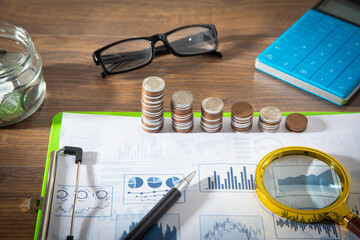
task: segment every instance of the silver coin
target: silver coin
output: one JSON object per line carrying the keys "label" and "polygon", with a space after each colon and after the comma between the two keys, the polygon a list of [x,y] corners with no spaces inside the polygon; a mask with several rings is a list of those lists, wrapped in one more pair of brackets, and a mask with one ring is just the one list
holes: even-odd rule
{"label": "silver coin", "polygon": [[265,123],[272,124],[280,122],[282,117],[281,112],[278,108],[272,106],[268,106],[263,108],[260,110],[260,117]]}
{"label": "silver coin", "polygon": [[216,114],[221,112],[222,111],[223,111],[224,104],[222,100],[218,98],[214,97],[209,97],[205,99],[204,99],[202,103],[202,107],[205,112],[212,114]]}
{"label": "silver coin", "polygon": [[185,90],[179,90],[181,91],[177,91],[173,94],[171,99],[175,106],[182,108],[185,108],[193,104],[194,98],[193,94],[189,91]]}
{"label": "silver coin", "polygon": [[165,82],[162,78],[154,76],[152,76],[145,78],[143,81],[143,89],[149,92],[159,92],[164,90],[165,86]]}

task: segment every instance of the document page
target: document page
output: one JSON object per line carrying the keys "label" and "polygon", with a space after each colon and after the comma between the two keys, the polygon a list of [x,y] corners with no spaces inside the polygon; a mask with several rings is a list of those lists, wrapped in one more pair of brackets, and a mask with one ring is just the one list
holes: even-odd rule
{"label": "document page", "polygon": [[[196,175],[183,195],[151,229],[143,239],[199,240],[280,239],[357,239],[354,235],[342,226],[329,221],[311,224],[304,224],[287,220],[274,214],[262,205],[255,192],[255,172],[257,165],[266,154],[281,147],[292,146],[303,146],[318,149],[337,159],[345,168],[350,178],[351,186],[347,204],[354,214],[359,215],[360,203],[360,114],[351,114],[308,116],[308,129],[302,133],[289,132],[285,127],[285,116],[282,120],[280,128],[276,133],[264,133],[257,128],[258,118],[254,118],[253,127],[249,133],[237,133],[230,127],[231,118],[225,118],[220,133],[205,133],[200,128],[200,118],[195,118],[194,130],[189,133],[176,133],[171,126],[171,118],[166,118],[161,133],[147,133],[141,129],[141,118],[88,114],[63,113],[59,147],[68,146],[81,147],[83,151],[83,162],[80,167],[78,197],[74,227],[74,239],[89,239],[93,240],[114,239],[121,240],[163,196],[183,178],[195,170]],[[52,203],[48,239],[65,239],[69,232],[74,198],[77,167],[73,156],[60,153],[58,159],[55,186]],[[321,168],[318,174],[315,170],[315,176],[320,176]],[[282,170],[277,168],[280,178]],[[287,186],[281,186],[285,191]]]}

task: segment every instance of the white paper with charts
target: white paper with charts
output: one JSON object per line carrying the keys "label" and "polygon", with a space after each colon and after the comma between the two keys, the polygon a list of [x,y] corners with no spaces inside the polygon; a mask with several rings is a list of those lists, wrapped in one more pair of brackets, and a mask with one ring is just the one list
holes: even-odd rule
{"label": "white paper with charts", "polygon": [[[174,133],[171,127],[171,119],[166,118],[164,128],[160,133],[152,134],[144,132],[141,128],[140,118],[130,117],[64,113],[62,119],[60,146],[74,146],[84,148],[83,163],[80,169],[80,178],[74,230],[74,239],[122,239],[168,190],[179,182],[184,176],[196,170],[197,174],[184,194],[174,206],[154,226],[143,239],[200,240],[264,239],[357,239],[343,227],[332,223],[301,224],[278,217],[263,207],[257,198],[254,189],[254,176],[257,163],[270,151],[286,146],[304,146],[316,148],[333,156],[346,168],[351,180],[351,187],[348,205],[352,212],[359,215],[360,203],[360,114],[350,114],[319,116],[308,116],[309,122],[308,129],[303,133],[291,133],[284,128],[284,118],[278,133],[263,133],[258,130],[256,117],[250,133],[236,133],[230,128],[230,118],[224,118],[224,128],[218,133],[205,133],[200,130],[198,117],[195,121],[195,128],[190,134]],[[58,163],[49,230],[48,239],[65,239],[69,232],[75,185],[76,169],[73,156],[60,154]]]}

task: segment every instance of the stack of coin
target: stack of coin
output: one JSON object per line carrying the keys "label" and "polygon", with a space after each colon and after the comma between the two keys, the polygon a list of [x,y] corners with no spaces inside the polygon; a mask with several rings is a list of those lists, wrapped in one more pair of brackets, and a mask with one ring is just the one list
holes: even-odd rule
{"label": "stack of coin", "polygon": [[305,131],[307,127],[308,121],[307,117],[302,114],[298,113],[292,113],[286,117],[286,120],[285,125],[288,130],[294,132],[301,132]]}
{"label": "stack of coin", "polygon": [[193,94],[191,92],[184,90],[179,90],[181,91],[177,91],[172,95],[171,102],[171,106],[172,126],[175,131],[179,132],[183,132],[183,133],[191,131],[193,128],[193,124],[194,120],[192,111],[193,109],[192,105],[194,100]]}
{"label": "stack of coin", "polygon": [[141,118],[142,128],[147,132],[154,133],[158,132],[163,128],[164,120],[163,111],[164,113],[164,95],[165,83],[162,78],[158,77],[151,76],[144,79],[142,87],[142,96],[141,100],[142,106],[142,120]]}
{"label": "stack of coin", "polygon": [[252,128],[253,118],[253,108],[249,103],[243,102],[240,102],[233,104],[231,110],[231,126],[235,131],[242,132],[247,132]]}
{"label": "stack of coin", "polygon": [[218,132],[222,128],[223,112],[224,103],[221,99],[214,97],[210,97],[203,100],[201,108],[201,127],[203,131],[208,132]]}
{"label": "stack of coin", "polygon": [[266,107],[265,107],[260,110],[259,121],[258,120],[259,129],[265,132],[276,132],[279,128],[282,117],[281,112],[278,108],[272,106],[268,106]]}

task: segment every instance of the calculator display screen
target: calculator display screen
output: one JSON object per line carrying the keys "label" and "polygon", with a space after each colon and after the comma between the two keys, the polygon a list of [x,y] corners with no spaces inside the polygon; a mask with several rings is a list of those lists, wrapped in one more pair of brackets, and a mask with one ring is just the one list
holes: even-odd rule
{"label": "calculator display screen", "polygon": [[360,4],[355,1],[343,0],[323,0],[317,7],[317,9],[348,21],[354,23],[358,25],[360,25]]}

